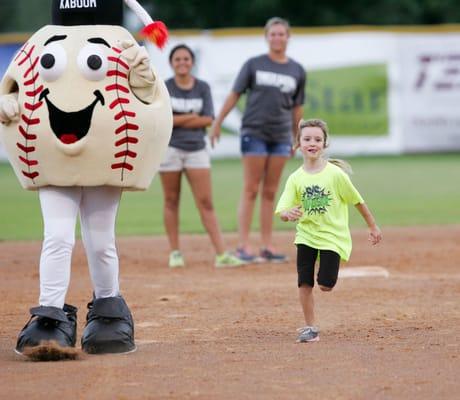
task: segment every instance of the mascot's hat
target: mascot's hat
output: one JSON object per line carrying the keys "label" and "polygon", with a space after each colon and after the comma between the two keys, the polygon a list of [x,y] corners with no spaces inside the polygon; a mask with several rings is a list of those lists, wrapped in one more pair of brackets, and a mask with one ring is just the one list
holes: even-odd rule
{"label": "mascot's hat", "polygon": [[[66,26],[79,25],[122,25],[123,19],[123,0],[52,0],[52,21],[53,25],[62,25]],[[149,14],[145,10],[136,0],[124,0],[127,5],[139,18],[146,27],[139,33],[161,48],[165,45],[168,35],[166,26],[160,21],[153,21]]]}

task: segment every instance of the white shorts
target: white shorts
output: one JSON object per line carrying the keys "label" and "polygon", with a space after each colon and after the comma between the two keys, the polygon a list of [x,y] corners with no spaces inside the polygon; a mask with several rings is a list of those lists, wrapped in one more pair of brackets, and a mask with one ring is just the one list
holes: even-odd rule
{"label": "white shorts", "polygon": [[187,151],[169,146],[167,149],[165,156],[159,168],[159,172],[166,172],[181,171],[185,169],[208,169],[211,167],[209,151],[206,148],[198,151]]}

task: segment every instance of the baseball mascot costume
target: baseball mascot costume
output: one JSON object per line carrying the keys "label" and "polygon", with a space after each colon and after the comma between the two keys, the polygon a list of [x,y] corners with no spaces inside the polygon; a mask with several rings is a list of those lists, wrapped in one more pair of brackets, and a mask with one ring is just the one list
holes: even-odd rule
{"label": "baseball mascot costume", "polygon": [[[145,190],[150,184],[168,144],[172,128],[172,115],[169,96],[163,82],[151,68],[148,54],[122,26],[123,0],[52,0],[52,24],[42,28],[21,48],[11,63],[0,85],[0,135],[18,179],[25,189],[38,190],[44,225],[44,239],[40,261],[40,288],[39,305],[30,309],[31,318],[19,335],[15,351],[35,359],[49,360],[75,357],[77,308],[65,302],[70,278],[71,256],[75,240],[76,217],[80,216],[83,243],[86,251],[93,288],[81,344],[83,351],[90,353],[127,353],[135,350],[134,325],[130,310],[119,290],[119,265],[115,241],[115,221],[122,190]],[[161,48],[168,34],[162,22],[155,22],[135,0],[124,0],[146,25],[142,33]]]}

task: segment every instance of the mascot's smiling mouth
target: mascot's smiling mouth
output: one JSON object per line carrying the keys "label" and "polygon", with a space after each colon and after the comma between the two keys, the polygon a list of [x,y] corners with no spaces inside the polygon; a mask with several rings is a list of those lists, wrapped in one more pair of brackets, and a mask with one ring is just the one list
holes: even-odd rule
{"label": "mascot's smiling mouth", "polygon": [[63,144],[71,144],[76,142],[85,137],[90,127],[93,113],[96,104],[100,101],[103,107],[105,103],[104,98],[100,91],[96,90],[94,94],[96,98],[91,104],[84,109],[76,112],[65,112],[56,107],[48,98],[49,93],[49,89],[44,89],[40,95],[40,101],[44,98],[46,101],[48,107],[50,124],[55,135]]}

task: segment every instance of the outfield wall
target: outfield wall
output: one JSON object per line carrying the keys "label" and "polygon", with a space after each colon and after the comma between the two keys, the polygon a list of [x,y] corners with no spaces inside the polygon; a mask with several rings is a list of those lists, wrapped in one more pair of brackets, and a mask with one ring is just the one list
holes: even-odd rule
{"label": "outfield wall", "polygon": [[[302,64],[308,72],[307,100],[304,117],[321,117],[328,121],[332,134],[331,152],[338,155],[373,154],[392,154],[460,150],[460,44],[460,26],[444,26],[427,29],[406,29],[346,28],[338,30],[320,29],[295,29],[290,42],[288,53]],[[167,57],[169,50],[178,43],[185,42],[193,48],[197,56],[195,75],[211,83],[216,111],[220,109],[238,71],[246,59],[266,51],[266,44],[260,30],[223,30],[210,32],[173,32],[168,45],[162,53],[152,46],[148,46],[154,64],[162,78],[172,76]],[[239,105],[226,119],[224,127],[227,132],[213,154],[217,156],[233,156],[238,154],[238,132],[243,106]],[[26,37],[10,36],[0,38],[0,74],[1,76],[15,49]]]}

